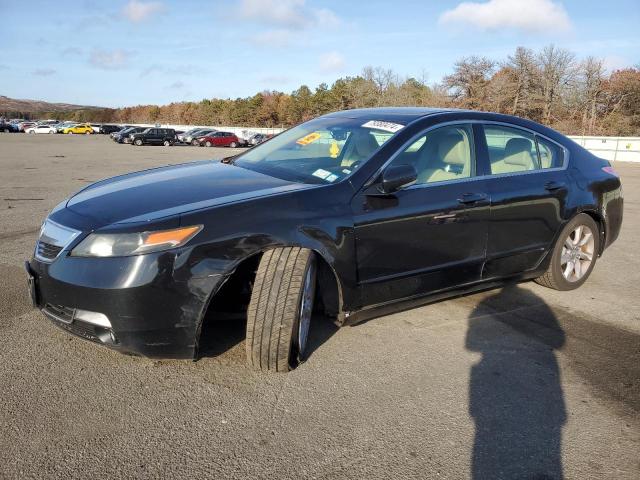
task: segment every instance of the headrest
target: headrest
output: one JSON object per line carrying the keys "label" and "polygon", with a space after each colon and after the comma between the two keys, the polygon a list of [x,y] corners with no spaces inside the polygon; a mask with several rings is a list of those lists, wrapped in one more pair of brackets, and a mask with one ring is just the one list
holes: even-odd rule
{"label": "headrest", "polygon": [[373,135],[368,132],[361,132],[356,135],[354,139],[355,143],[355,150],[359,157],[364,158],[368,157],[379,147],[378,143]]}
{"label": "headrest", "polygon": [[533,168],[533,159],[531,153],[534,144],[528,139],[524,138],[511,138],[506,143],[504,155],[504,162],[507,164],[523,166],[527,169]]}
{"label": "headrest", "polygon": [[463,135],[458,132],[450,131],[436,139],[438,142],[438,156],[441,162],[450,165],[466,165],[468,158],[468,150],[465,145],[465,140]]}

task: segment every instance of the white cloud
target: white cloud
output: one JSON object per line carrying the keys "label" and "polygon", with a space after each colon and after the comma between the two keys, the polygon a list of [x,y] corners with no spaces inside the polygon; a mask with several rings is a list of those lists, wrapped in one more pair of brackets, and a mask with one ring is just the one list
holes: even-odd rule
{"label": "white cloud", "polygon": [[164,6],[162,2],[154,1],[144,2],[146,1],[131,0],[123,7],[122,15],[128,20],[135,23],[139,23],[144,21],[163,10]]}
{"label": "white cloud", "polygon": [[319,66],[321,72],[326,73],[334,73],[343,70],[346,64],[345,59],[340,53],[334,51],[324,54],[320,57]]}
{"label": "white cloud", "polygon": [[96,49],[91,52],[89,59],[89,63],[95,67],[107,70],[116,70],[124,68],[128,65],[128,61],[131,55],[129,51],[121,50],[108,51]]}
{"label": "white cloud", "polygon": [[241,0],[238,9],[239,13],[242,18],[253,20],[265,24],[282,28],[301,29],[317,26],[335,26],[339,24],[340,20],[334,12],[325,8],[317,8],[306,5],[306,0]]}
{"label": "white cloud", "polygon": [[171,84],[166,87],[168,89],[176,89],[176,90],[185,88],[186,85],[181,81],[177,81]]}
{"label": "white cloud", "polygon": [[538,33],[562,33],[572,30],[572,25],[568,15],[561,3],[550,0],[491,0],[484,2],[463,2],[456,7],[443,13],[439,19],[439,23],[445,25],[450,24],[469,25],[485,31],[495,31],[501,29],[510,29]]}

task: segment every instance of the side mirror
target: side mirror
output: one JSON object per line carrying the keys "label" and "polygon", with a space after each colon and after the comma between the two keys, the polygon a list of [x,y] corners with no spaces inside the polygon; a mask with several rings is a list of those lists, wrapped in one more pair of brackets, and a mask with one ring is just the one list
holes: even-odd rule
{"label": "side mirror", "polygon": [[393,166],[388,168],[382,173],[381,180],[379,187],[382,193],[389,194],[395,192],[403,187],[408,186],[416,182],[417,178],[417,173],[415,168],[411,165],[405,164]]}

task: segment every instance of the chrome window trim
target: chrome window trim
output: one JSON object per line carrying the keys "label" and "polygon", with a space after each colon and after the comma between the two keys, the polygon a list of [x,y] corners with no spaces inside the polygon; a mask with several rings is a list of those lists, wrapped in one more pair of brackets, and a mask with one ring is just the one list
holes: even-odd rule
{"label": "chrome window trim", "polygon": [[[536,137],[542,138],[556,145],[562,149],[563,153],[563,165],[559,167],[516,172],[510,172],[498,174],[488,174],[438,182],[411,185],[399,190],[407,190],[411,189],[471,181],[495,178],[500,178],[549,172],[566,170],[568,168],[570,152],[565,146],[554,140],[529,128],[502,121],[472,119],[474,120],[458,120],[445,122],[430,126],[413,136],[400,147],[364,184],[362,190],[370,187],[374,182],[390,164],[410,146],[423,136],[435,129],[447,126],[481,124],[498,125],[521,130],[529,133]],[[475,171],[477,172],[477,153],[474,148]],[[539,149],[536,141],[536,149],[539,157]]]}

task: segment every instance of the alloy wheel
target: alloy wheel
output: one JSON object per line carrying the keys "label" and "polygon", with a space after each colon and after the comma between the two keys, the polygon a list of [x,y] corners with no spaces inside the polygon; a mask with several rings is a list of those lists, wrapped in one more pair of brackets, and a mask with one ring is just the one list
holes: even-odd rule
{"label": "alloy wheel", "polygon": [[565,240],[562,250],[560,262],[564,278],[569,282],[577,282],[587,273],[592,263],[595,249],[595,241],[593,233],[589,227],[585,225],[578,225],[569,235]]}
{"label": "alloy wheel", "polygon": [[315,294],[316,274],[316,265],[314,261],[311,261],[306,273],[303,288],[299,316],[297,345],[299,354],[303,355],[306,349],[312,314]]}

